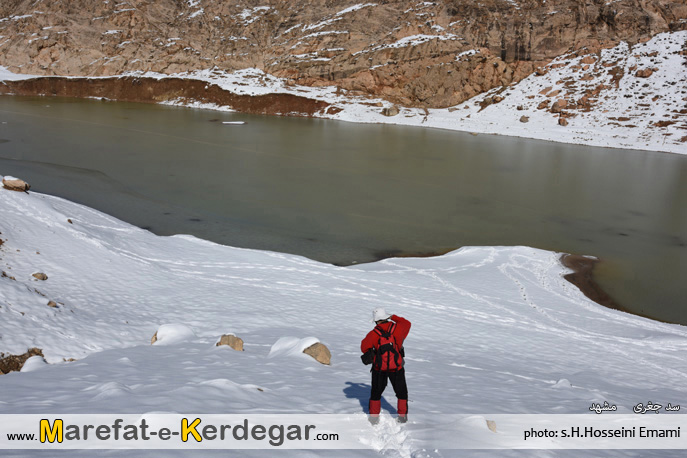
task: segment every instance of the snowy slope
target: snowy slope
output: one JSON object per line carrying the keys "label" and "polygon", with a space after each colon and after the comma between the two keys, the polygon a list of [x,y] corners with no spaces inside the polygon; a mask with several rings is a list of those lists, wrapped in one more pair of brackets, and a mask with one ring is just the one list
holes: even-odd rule
{"label": "snowy slope", "polygon": [[[467,247],[437,258],[393,259],[344,269],[295,256],[221,246],[189,236],[160,237],[88,208],[46,195],[0,190],[0,269],[8,275],[0,278],[0,352],[19,354],[31,347],[41,347],[48,365],[35,356],[22,371],[0,376],[0,413],[142,413],[147,412],[360,414],[369,396],[369,372],[359,361],[359,342],[370,329],[370,311],[380,305],[414,323],[406,343],[411,414],[588,413],[593,402],[618,404],[618,413],[630,413],[637,402],[680,403],[685,397],[687,331],[683,326],[664,324],[607,309],[592,303],[562,277],[566,272],[555,253],[524,247]],[[332,352],[332,366],[323,366],[297,351],[316,339],[326,344]],[[245,340],[245,352],[214,346],[220,335],[232,332]],[[150,345],[151,336],[164,324],[177,325],[155,344]],[[392,412],[396,402],[389,387],[382,408]],[[403,441],[403,456],[426,456]],[[31,275],[43,271],[49,278],[40,282]],[[385,453],[384,440],[370,448]],[[47,307],[49,299],[58,302],[58,308]],[[410,423],[407,434],[421,426]],[[471,435],[469,424],[460,434]]]}

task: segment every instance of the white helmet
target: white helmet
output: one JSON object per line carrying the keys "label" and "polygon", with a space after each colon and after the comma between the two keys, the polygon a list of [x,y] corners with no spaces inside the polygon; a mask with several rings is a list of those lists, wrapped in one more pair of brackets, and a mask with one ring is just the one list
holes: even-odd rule
{"label": "white helmet", "polygon": [[387,320],[390,316],[384,309],[384,308],[379,307],[374,309],[372,313],[373,317],[372,320],[373,322]]}

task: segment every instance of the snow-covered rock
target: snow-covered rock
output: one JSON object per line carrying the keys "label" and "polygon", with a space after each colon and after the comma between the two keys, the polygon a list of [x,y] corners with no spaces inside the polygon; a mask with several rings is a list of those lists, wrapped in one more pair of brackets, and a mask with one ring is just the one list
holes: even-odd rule
{"label": "snow-covered rock", "polygon": [[196,336],[192,329],[183,324],[165,324],[160,326],[154,335],[151,340],[151,344],[158,345],[174,345],[195,338]]}
{"label": "snow-covered rock", "polygon": [[318,343],[318,339],[314,337],[301,338],[288,336],[290,337],[281,337],[273,344],[268,355],[269,358],[282,357],[304,357],[304,351],[308,348]]}
{"label": "snow-covered rock", "polygon": [[24,192],[28,191],[30,189],[30,185],[24,181],[20,179],[13,177],[9,176],[5,176],[2,180],[3,187],[8,190]]}
{"label": "snow-covered rock", "polygon": [[43,357],[39,355],[35,355],[27,359],[22,368],[20,372],[29,372],[37,370],[42,368],[47,365],[47,364]]}

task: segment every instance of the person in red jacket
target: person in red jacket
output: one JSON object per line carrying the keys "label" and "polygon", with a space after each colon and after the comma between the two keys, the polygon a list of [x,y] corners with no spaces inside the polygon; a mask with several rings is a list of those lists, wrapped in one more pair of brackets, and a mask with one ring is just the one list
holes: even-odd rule
{"label": "person in red jacket", "polygon": [[375,425],[379,420],[379,415],[381,408],[381,396],[390,380],[397,398],[398,422],[406,422],[408,409],[407,403],[408,393],[405,376],[403,343],[409,332],[412,323],[400,316],[387,314],[383,308],[376,308],[373,312],[373,320],[376,324],[375,328],[361,341],[361,350],[364,354],[371,350],[374,356],[371,372],[372,376],[369,406],[370,421]]}

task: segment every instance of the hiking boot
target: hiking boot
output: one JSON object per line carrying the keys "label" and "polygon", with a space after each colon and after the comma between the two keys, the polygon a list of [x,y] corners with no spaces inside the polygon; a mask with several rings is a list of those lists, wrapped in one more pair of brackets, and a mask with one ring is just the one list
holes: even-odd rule
{"label": "hiking boot", "polygon": [[379,415],[368,415],[368,421],[369,421],[371,425],[377,425],[379,422]]}
{"label": "hiking boot", "polygon": [[408,420],[407,414],[403,414],[405,415],[398,415],[397,420],[398,423],[406,423]]}

